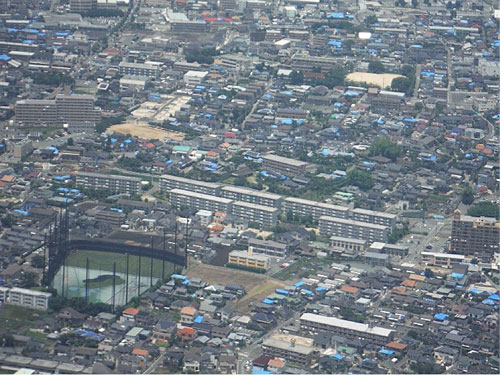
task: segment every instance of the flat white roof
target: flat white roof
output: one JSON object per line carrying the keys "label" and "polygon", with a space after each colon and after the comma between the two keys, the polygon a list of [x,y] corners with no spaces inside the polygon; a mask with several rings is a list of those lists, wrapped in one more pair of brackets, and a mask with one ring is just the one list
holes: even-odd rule
{"label": "flat white roof", "polygon": [[326,216],[322,215],[324,216],[320,216],[319,220],[323,220],[336,223],[350,225],[375,229],[381,230],[385,230],[389,228],[388,226],[363,222],[349,219],[338,218],[334,217]]}
{"label": "flat white roof", "polygon": [[[264,211],[271,212],[277,212],[278,208],[260,205],[239,201],[234,201],[233,206],[239,206],[251,209]],[[226,199],[230,202],[232,200]],[[224,198],[220,198],[218,199],[222,199]]]}
{"label": "flat white roof", "polygon": [[202,186],[210,188],[217,188],[220,186],[219,184],[202,181],[195,180],[182,177],[164,174],[159,178],[163,179],[181,182],[195,185],[200,186]]}
{"label": "flat white roof", "polygon": [[247,188],[239,187],[240,186],[226,185],[228,186],[223,186],[221,190],[227,191],[244,194],[252,195],[264,198],[275,200],[281,199],[283,197],[280,195],[266,192]]}
{"label": "flat white roof", "polygon": [[214,201],[226,204],[233,202],[232,200],[219,197],[211,195],[194,192],[176,188],[176,189],[171,189],[170,194],[177,194],[195,198],[207,200]]}
{"label": "flat white roof", "polygon": [[390,219],[394,219],[398,216],[397,215],[379,211],[376,211],[359,208],[356,208],[352,210],[352,213],[357,213],[362,214],[375,216],[388,218]]}
{"label": "flat white roof", "polygon": [[10,293],[17,293],[35,296],[44,297],[50,297],[53,295],[50,293],[33,290],[15,287],[10,289]]}
{"label": "flat white roof", "polygon": [[349,211],[349,207],[330,204],[328,203],[320,202],[309,200],[298,198],[292,197],[288,197],[284,199],[284,200],[288,202],[292,202],[294,203],[306,205],[313,206],[340,211]]}
{"label": "flat white roof", "polygon": [[393,330],[380,327],[372,327],[370,328],[368,324],[359,323],[337,318],[333,317],[329,317],[316,314],[309,313],[305,313],[301,316],[300,320],[324,324],[336,327],[339,327],[352,330],[354,331],[366,333],[384,337],[389,337]]}
{"label": "flat white roof", "polygon": [[306,166],[309,164],[308,163],[295,159],[288,158],[279,156],[274,154],[266,154],[261,157],[265,160],[274,161],[280,163],[295,166]]}
{"label": "flat white roof", "polygon": [[233,256],[241,258],[256,260],[258,260],[266,262],[269,260],[269,257],[264,255],[258,254],[254,254],[250,255],[247,251],[234,250],[228,253],[229,256]]}
{"label": "flat white roof", "polygon": [[425,255],[437,257],[455,259],[464,259],[465,257],[464,255],[456,254],[441,253],[431,252],[422,252],[421,255],[423,256]]}

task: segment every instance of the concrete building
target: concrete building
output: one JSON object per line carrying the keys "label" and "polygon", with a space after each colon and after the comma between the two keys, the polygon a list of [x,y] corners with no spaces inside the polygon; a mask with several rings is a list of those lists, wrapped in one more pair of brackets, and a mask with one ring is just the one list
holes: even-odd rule
{"label": "concrete building", "polygon": [[252,238],[248,240],[248,246],[249,250],[252,249],[253,253],[276,257],[286,257],[288,253],[288,245],[286,244],[270,240],[262,240]]}
{"label": "concrete building", "polygon": [[353,220],[360,221],[368,223],[377,224],[391,227],[391,229],[394,229],[396,225],[396,221],[397,217],[395,214],[385,213],[385,212],[369,210],[360,208],[356,208],[351,210],[351,217]]}
{"label": "concrete building", "polygon": [[267,154],[262,156],[263,164],[263,169],[272,172],[287,176],[291,176],[304,174],[309,164],[305,162],[299,160],[287,158],[272,154]]}
{"label": "concrete building", "polygon": [[459,264],[465,260],[465,256],[458,254],[439,253],[429,252],[422,252],[422,263],[425,265],[440,267],[447,268],[452,268],[453,265]]}
{"label": "concrete building", "polygon": [[390,232],[390,227],[347,219],[330,217],[326,216],[321,216],[319,219],[319,225],[320,235],[328,237],[333,236],[362,239],[366,240],[370,243],[377,241],[382,242],[386,242]]}
{"label": "concrete building", "polygon": [[220,196],[229,199],[265,206],[271,207],[280,208],[281,204],[282,197],[279,195],[251,189],[235,186],[223,186],[220,191]]}
{"label": "concrete building", "polygon": [[132,63],[123,61],[118,65],[120,75],[140,76],[149,77],[157,77],[159,74],[159,66],[155,64],[141,63]]}
{"label": "concrete building", "polygon": [[97,0],[70,0],[70,11],[76,13],[80,13],[88,11],[93,9],[96,8]]}
{"label": "concrete building", "polygon": [[368,249],[368,251],[381,254],[386,254],[389,256],[399,256],[403,257],[408,255],[409,249],[408,247],[399,245],[385,243],[379,242],[373,242]]}
{"label": "concrete building", "polygon": [[114,193],[124,193],[132,195],[139,194],[141,191],[141,179],[134,177],[115,175],[102,174],[89,172],[77,172],[76,179],[76,186],[79,188],[98,190],[108,190]]}
{"label": "concrete building", "polygon": [[462,215],[458,209],[454,214],[453,219],[450,248],[451,252],[459,254],[475,256],[483,260],[490,260],[495,252],[499,252],[500,234],[500,221],[493,218],[485,217],[475,217]]}
{"label": "concrete building", "polygon": [[289,362],[297,364],[301,366],[309,366],[317,356],[317,350],[313,347],[297,343],[294,341],[286,341],[271,337],[263,341],[262,347],[264,355],[272,357],[282,358]]}
{"label": "concrete building", "polygon": [[382,327],[372,326],[368,324],[359,323],[333,317],[329,317],[321,315],[309,313],[304,313],[300,318],[301,329],[311,332],[325,331],[350,339],[359,339],[377,345],[382,345],[391,342],[394,336],[394,330],[388,329]]}
{"label": "concrete building", "polygon": [[89,95],[61,95],[56,96],[55,100],[41,100],[29,99],[17,101],[15,107],[16,124],[23,126],[50,127],[61,126],[69,123],[88,122],[95,123],[99,121],[101,117],[99,111],[94,109],[94,97]]}
{"label": "concrete building", "polygon": [[190,191],[176,188],[170,191],[169,194],[170,201],[173,206],[179,208],[186,206],[192,209],[201,210],[206,210],[214,212],[219,211],[227,213],[231,212],[233,201],[229,199],[222,198],[193,191]]}
{"label": "concrete building", "polygon": [[183,78],[184,82],[185,83],[189,85],[198,85],[202,83],[206,78],[209,72],[205,71],[189,71],[184,74]]}
{"label": "concrete building", "polygon": [[[274,227],[277,223],[279,214],[279,210],[277,208],[259,205],[246,202],[234,201],[232,208],[231,214],[238,218],[247,220],[251,223],[255,223],[267,228]],[[216,198],[219,200],[223,200],[231,201],[224,198]]]}
{"label": "concrete building", "polygon": [[33,150],[33,146],[31,141],[26,139],[19,142],[9,144],[14,158],[20,161],[22,158],[30,154]]}
{"label": "concrete building", "polygon": [[264,270],[268,269],[270,265],[270,258],[264,255],[255,254],[254,255],[250,248],[249,251],[243,251],[235,250],[231,251],[228,255],[228,264],[239,266],[252,268]]}
{"label": "concrete building", "polygon": [[44,292],[14,287],[16,288],[3,288],[0,292],[0,298],[7,304],[22,306],[22,307],[46,311],[48,308],[48,304],[49,298],[53,295],[50,293]]}
{"label": "concrete building", "polygon": [[207,23],[202,20],[190,21],[192,20],[175,20],[170,23],[172,32],[187,33],[203,33],[207,31]]}
{"label": "concrete building", "polygon": [[160,191],[163,193],[175,189],[181,189],[199,193],[217,196],[219,193],[221,185],[213,183],[201,181],[180,177],[169,175],[162,175],[160,178]]}
{"label": "concrete building", "polygon": [[328,216],[333,217],[348,218],[349,212],[349,207],[335,205],[326,203],[291,197],[288,197],[283,200],[282,208],[283,207],[282,214],[287,215],[289,211],[296,217],[308,217],[310,214],[314,220],[318,220],[320,216]]}
{"label": "concrete building", "polygon": [[366,240],[362,239],[358,239],[350,238],[335,236],[330,236],[330,245],[333,251],[336,250],[340,250],[343,252],[358,254],[366,251],[368,245]]}

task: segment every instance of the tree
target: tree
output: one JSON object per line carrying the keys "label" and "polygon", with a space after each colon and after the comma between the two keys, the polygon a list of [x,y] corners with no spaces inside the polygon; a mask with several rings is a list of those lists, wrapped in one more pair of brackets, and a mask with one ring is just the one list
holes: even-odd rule
{"label": "tree", "polygon": [[74,144],[74,142],[73,138],[69,137],[71,138],[68,138],[67,143],[68,146],[73,146]]}
{"label": "tree", "polygon": [[374,73],[383,73],[385,72],[385,68],[383,64],[379,61],[371,61],[369,64],[368,68],[369,72]]}
{"label": "tree", "polygon": [[464,189],[462,193],[462,200],[461,198],[462,203],[466,205],[470,205],[473,203],[474,199],[474,192],[472,188],[468,185],[464,188]]}
{"label": "tree", "polygon": [[377,138],[370,146],[369,153],[372,156],[381,155],[395,161],[401,152],[401,148],[397,145],[392,142],[389,138],[385,137],[381,138]]}
{"label": "tree", "polygon": [[430,268],[426,268],[424,271],[424,276],[427,278],[432,278],[434,277],[434,273]]}
{"label": "tree", "polygon": [[424,106],[422,102],[416,102],[414,107],[416,111],[417,110],[419,112],[423,110]]}
{"label": "tree", "polygon": [[413,8],[417,8],[418,6],[418,1],[416,0],[411,0],[411,4]]}
{"label": "tree", "polygon": [[377,22],[377,17],[374,15],[369,15],[369,16],[365,18],[364,23],[369,26],[370,25],[371,25]]}
{"label": "tree", "polygon": [[471,216],[478,217],[482,216],[495,218],[496,220],[500,219],[499,206],[492,202],[485,201],[483,202],[479,202],[475,204],[468,209],[467,214]]}
{"label": "tree", "polygon": [[37,286],[38,274],[34,272],[25,272],[21,275],[20,280],[20,286],[23,288],[29,288]]}
{"label": "tree", "polygon": [[13,216],[9,215],[5,215],[7,216],[2,217],[1,222],[4,227],[10,228],[14,225],[16,224],[16,220]]}
{"label": "tree", "polygon": [[368,190],[372,188],[374,184],[372,177],[368,172],[357,169],[353,169],[347,172],[346,180],[349,185],[356,186],[363,190]]}
{"label": "tree", "polygon": [[395,91],[402,92],[409,94],[410,93],[411,83],[410,79],[409,79],[405,77],[398,77],[394,79],[393,79],[391,83],[391,89]]}
{"label": "tree", "polygon": [[44,261],[44,257],[41,255],[36,255],[31,259],[31,263],[32,267],[37,268],[42,268],[45,266]]}
{"label": "tree", "polygon": [[299,85],[303,84],[304,78],[303,72],[301,71],[296,71],[294,70],[290,75],[290,83],[293,85]]}

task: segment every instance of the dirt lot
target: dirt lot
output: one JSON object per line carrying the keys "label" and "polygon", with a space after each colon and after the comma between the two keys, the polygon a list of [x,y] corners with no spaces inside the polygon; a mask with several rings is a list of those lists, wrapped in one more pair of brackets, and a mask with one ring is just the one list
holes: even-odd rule
{"label": "dirt lot", "polygon": [[151,126],[145,123],[123,123],[125,124],[120,124],[109,127],[109,130],[114,131],[118,133],[125,134],[131,134],[132,136],[136,136],[143,139],[155,139],[162,140],[165,138],[169,138],[178,141],[182,141],[184,136],[182,133],[174,132],[165,130]]}
{"label": "dirt lot", "polygon": [[208,282],[222,285],[232,283],[241,285],[245,287],[247,293],[236,305],[236,310],[242,313],[248,313],[251,309],[250,302],[256,302],[262,300],[268,295],[274,292],[276,288],[281,288],[286,285],[281,282],[260,274],[232,269],[207,265],[203,264],[199,264],[189,269],[187,273],[187,277],[196,277]]}
{"label": "dirt lot", "polygon": [[387,74],[389,73],[380,74],[361,72],[352,72],[346,76],[346,80],[354,83],[359,82],[377,86],[383,88],[390,87],[393,79],[404,76],[397,74]]}

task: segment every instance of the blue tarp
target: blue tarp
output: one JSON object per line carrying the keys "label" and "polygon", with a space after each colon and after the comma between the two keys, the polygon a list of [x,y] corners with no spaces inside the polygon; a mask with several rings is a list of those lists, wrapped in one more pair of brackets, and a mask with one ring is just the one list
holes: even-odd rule
{"label": "blue tarp", "polygon": [[434,315],[434,320],[439,321],[443,321],[448,319],[448,314],[443,313],[439,313]]}
{"label": "blue tarp", "polygon": [[483,304],[488,305],[494,305],[496,304],[495,301],[492,300],[488,298],[489,299],[484,299],[482,302]]}
{"label": "blue tarp", "polygon": [[194,323],[202,323],[204,317],[200,315],[201,316],[197,316],[194,320]]}
{"label": "blue tarp", "polygon": [[460,273],[454,272],[452,272],[451,277],[454,278],[462,279],[464,276],[465,275]]}
{"label": "blue tarp", "polygon": [[337,353],[336,354],[330,355],[330,357],[335,358],[339,360],[343,360],[344,358],[343,356]]}
{"label": "blue tarp", "polygon": [[17,209],[15,209],[14,212],[16,212],[24,216],[26,216],[30,213],[28,212],[23,210]]}
{"label": "blue tarp", "polygon": [[8,55],[4,54],[0,55],[0,60],[5,61],[9,61],[11,59]]}
{"label": "blue tarp", "polygon": [[274,291],[278,294],[289,295],[289,291],[282,289],[278,288]]}
{"label": "blue tarp", "polygon": [[296,287],[300,287],[304,285],[305,283],[303,281],[299,281],[295,283],[294,286]]}
{"label": "blue tarp", "polygon": [[346,17],[344,13],[336,12],[334,13],[332,13],[327,16],[327,18],[338,19],[344,19]]}
{"label": "blue tarp", "polygon": [[380,355],[381,354],[388,355],[393,355],[394,353],[393,351],[385,349],[383,349],[379,350]]}
{"label": "blue tarp", "polygon": [[188,278],[184,275],[176,274],[173,274],[172,277],[174,279],[186,280]]}
{"label": "blue tarp", "polygon": [[275,303],[274,300],[272,300],[267,298],[263,300],[262,303],[267,304],[269,304],[270,305]]}

